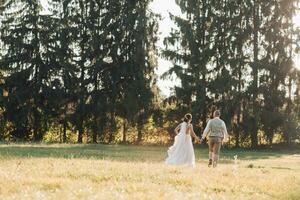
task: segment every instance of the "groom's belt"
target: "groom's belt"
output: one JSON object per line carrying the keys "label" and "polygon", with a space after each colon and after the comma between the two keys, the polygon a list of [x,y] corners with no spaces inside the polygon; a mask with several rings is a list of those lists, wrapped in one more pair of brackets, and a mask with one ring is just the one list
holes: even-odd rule
{"label": "groom's belt", "polygon": [[222,135],[209,135],[209,138],[224,138],[224,136]]}

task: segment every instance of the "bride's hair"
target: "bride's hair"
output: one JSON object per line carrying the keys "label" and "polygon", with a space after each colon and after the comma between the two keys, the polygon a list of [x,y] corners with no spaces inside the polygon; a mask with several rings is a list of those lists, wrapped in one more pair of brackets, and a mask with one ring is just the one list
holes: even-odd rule
{"label": "bride's hair", "polygon": [[185,114],[184,119],[183,117],[182,121],[187,122],[188,122],[192,119],[192,115],[190,113],[186,113],[188,114]]}

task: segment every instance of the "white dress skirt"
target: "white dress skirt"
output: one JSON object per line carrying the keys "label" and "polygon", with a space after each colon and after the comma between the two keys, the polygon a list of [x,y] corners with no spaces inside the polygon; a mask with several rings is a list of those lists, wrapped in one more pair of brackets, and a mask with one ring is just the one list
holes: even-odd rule
{"label": "white dress skirt", "polygon": [[175,137],[174,144],[167,150],[168,156],[165,162],[166,164],[171,165],[185,165],[193,167],[195,166],[195,157],[194,150],[191,137],[190,134],[187,134],[187,130],[188,124],[185,122],[181,123],[179,134]]}

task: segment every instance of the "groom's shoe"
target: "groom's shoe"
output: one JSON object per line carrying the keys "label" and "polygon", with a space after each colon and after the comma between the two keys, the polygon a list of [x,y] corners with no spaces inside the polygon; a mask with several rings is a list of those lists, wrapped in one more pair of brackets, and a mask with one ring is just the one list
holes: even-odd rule
{"label": "groom's shoe", "polygon": [[209,159],[208,167],[211,167],[212,165],[212,159]]}

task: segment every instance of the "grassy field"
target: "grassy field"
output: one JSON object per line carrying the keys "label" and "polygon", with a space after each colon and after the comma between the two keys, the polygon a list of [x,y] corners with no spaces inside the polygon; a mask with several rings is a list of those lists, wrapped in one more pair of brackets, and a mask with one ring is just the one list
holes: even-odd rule
{"label": "grassy field", "polygon": [[[90,199],[136,199],[143,200],[174,199],[178,200],[191,199],[293,199],[300,199],[300,150],[288,151],[269,151],[222,150],[221,163],[216,169],[207,168],[207,149],[203,146],[196,146],[196,168],[166,166],[164,163],[167,147],[161,147],[106,145],[95,145],[43,144],[25,145],[12,144],[8,145],[2,144],[0,148],[0,199]],[[233,159],[236,154],[238,159]]]}

